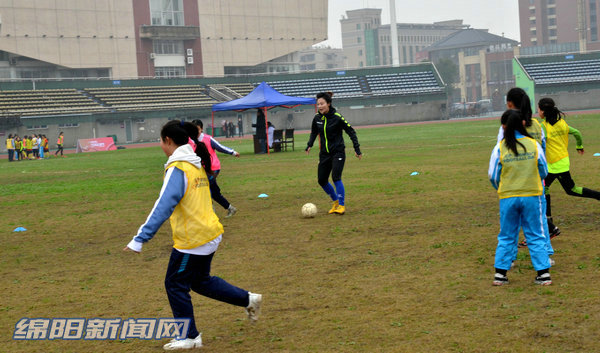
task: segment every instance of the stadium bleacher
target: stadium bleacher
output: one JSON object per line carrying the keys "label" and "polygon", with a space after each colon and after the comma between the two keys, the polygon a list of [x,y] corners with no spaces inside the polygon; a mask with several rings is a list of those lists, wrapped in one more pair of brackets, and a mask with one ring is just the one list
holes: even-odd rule
{"label": "stadium bleacher", "polygon": [[[115,86],[109,81],[92,88],[88,86],[89,82],[84,81],[72,84],[74,88],[23,90],[6,90],[0,91],[0,116],[11,117],[42,117],[75,114],[103,114],[162,110],[199,109],[207,109],[216,103],[242,97],[251,92],[259,82],[265,81],[282,94],[293,96],[312,97],[323,91],[333,91],[337,99],[344,99],[348,102],[354,99],[369,99],[376,96],[387,97],[413,95],[431,95],[444,94],[444,89],[431,63],[395,68],[382,68],[316,73],[307,73],[257,76],[241,78],[239,82],[223,82],[223,80],[211,80],[203,84],[191,84],[179,79],[161,86],[149,84],[141,80],[128,86]],[[46,84],[46,88],[51,88],[52,84]]]}
{"label": "stadium bleacher", "polygon": [[190,108],[207,107],[218,102],[206,95],[203,87],[199,85],[179,85],[177,86],[149,86],[131,87],[87,88],[83,91],[103,105],[114,111],[132,111],[181,108]]}
{"label": "stadium bleacher", "polygon": [[374,95],[407,94],[416,94],[435,93],[442,92],[443,88],[438,83],[432,71],[424,71],[422,72],[398,73],[393,73],[370,75],[366,75],[367,81],[370,88]]}
{"label": "stadium bleacher", "polygon": [[0,116],[28,116],[51,115],[74,114],[107,112],[108,109],[95,102],[91,99],[75,89],[44,89],[42,90],[18,90],[4,91],[0,92]]}
{"label": "stadium bleacher", "polygon": [[564,83],[584,82],[593,81],[600,81],[600,59],[591,59],[589,60],[566,61],[523,64],[523,67],[537,85]]}
{"label": "stadium bleacher", "polygon": [[282,94],[293,96],[308,97],[314,97],[318,92],[329,91],[335,92],[335,98],[347,98],[362,97],[363,93],[356,75],[345,77],[335,77],[311,79],[305,79],[278,81],[268,81],[267,83]]}

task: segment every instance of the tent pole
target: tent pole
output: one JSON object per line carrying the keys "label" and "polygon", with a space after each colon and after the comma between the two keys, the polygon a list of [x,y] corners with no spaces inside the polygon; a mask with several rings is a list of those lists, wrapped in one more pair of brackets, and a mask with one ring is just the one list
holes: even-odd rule
{"label": "tent pole", "polygon": [[263,106],[265,118],[266,136],[266,142],[267,154],[270,155],[269,142],[268,125],[267,112],[267,108]]}
{"label": "tent pole", "polygon": [[215,136],[214,125],[214,111],[212,111],[211,114],[212,119],[211,126],[211,132],[212,136]]}

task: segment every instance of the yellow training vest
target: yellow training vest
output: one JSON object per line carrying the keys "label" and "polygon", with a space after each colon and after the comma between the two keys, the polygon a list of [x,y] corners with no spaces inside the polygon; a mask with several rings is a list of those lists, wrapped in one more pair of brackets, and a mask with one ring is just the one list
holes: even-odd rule
{"label": "yellow training vest", "polygon": [[557,121],[554,125],[551,125],[545,121],[542,121],[546,130],[546,155],[548,164],[552,164],[557,162],[564,158],[569,156],[568,151],[568,142],[569,128],[566,122],[562,119]]}
{"label": "yellow training vest", "polygon": [[500,160],[502,167],[498,192],[499,198],[537,196],[542,195],[543,191],[541,180],[538,169],[538,152],[535,139],[524,137],[516,140],[525,146],[527,152],[517,143],[518,157],[507,146],[504,139],[500,145]]}
{"label": "yellow training vest", "polygon": [[12,143],[13,139],[12,138],[8,138],[7,140],[6,138],[6,142],[7,150],[13,149],[14,148],[13,145],[13,141]]}
{"label": "yellow training vest", "polygon": [[528,127],[526,127],[526,131],[540,144],[541,147],[542,143],[542,128],[540,124],[536,119],[532,119],[532,125]]}
{"label": "yellow training vest", "polygon": [[183,197],[175,208],[170,218],[170,222],[173,235],[174,247],[177,249],[191,249],[207,243],[213,240],[223,233],[224,229],[214,211],[212,205],[209,183],[205,170],[197,167],[187,162],[177,161],[168,165],[166,169],[175,167],[183,171],[187,178],[187,188]]}

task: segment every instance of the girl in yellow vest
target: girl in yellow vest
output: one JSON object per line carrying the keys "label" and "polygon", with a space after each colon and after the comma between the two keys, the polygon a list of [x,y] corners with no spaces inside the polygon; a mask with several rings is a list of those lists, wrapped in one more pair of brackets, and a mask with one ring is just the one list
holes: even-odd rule
{"label": "girl in yellow vest", "polygon": [[[174,244],[166,274],[165,285],[174,318],[191,318],[188,332],[164,346],[164,350],[190,349],[202,346],[201,336],[196,327],[190,293],[190,289],[199,294],[234,305],[245,307],[250,320],[254,321],[258,318],[263,297],[232,285],[220,278],[210,275],[211,261],[222,239],[223,227],[213,210],[207,172],[211,174],[211,162],[206,146],[198,141],[198,131],[195,125],[174,120],[164,125],[161,131],[161,147],[168,158],[165,168],[163,186],[150,214],[138,232],[123,250],[141,252],[143,244],[152,238],[166,219],[169,218],[172,230]],[[196,152],[188,142],[190,138],[196,145]]]}
{"label": "girl in yellow vest", "polygon": [[8,138],[6,140],[6,145],[8,154],[8,158],[9,162],[12,162],[14,157],[14,149],[15,151],[14,140],[12,134],[9,134]]}
{"label": "girl in yellow vest", "polygon": [[554,101],[550,98],[543,98],[538,102],[539,116],[543,119],[542,126],[546,133],[547,139],[547,146],[546,155],[549,173],[545,180],[546,188],[547,212],[546,211],[551,238],[560,234],[560,230],[554,225],[551,212],[551,199],[548,188],[557,179],[567,194],[572,196],[590,198],[600,200],[600,192],[583,187],[576,186],[569,172],[570,164],[568,149],[569,140],[568,135],[571,134],[576,138],[576,148],[578,153],[583,155],[584,151],[581,133],[576,129],[567,125],[566,121],[563,119],[564,115],[556,106]]}
{"label": "girl in yellow vest", "polygon": [[489,179],[498,192],[500,213],[500,229],[495,258],[495,273],[493,285],[502,285],[508,283],[507,272],[511,267],[517,245],[520,227],[522,228],[528,243],[528,248],[533,266],[537,273],[534,283],[542,285],[548,285],[552,283],[549,272],[550,260],[546,246],[547,231],[544,223],[543,190],[542,180],[547,176],[547,166],[544,154],[540,145],[528,134],[523,125],[523,119],[518,110],[507,110],[503,115],[504,127],[505,131],[503,140],[495,146],[491,156],[488,172]]}
{"label": "girl in yellow vest", "polygon": [[[544,155],[546,150],[546,138],[540,123],[535,119],[532,118],[533,113],[531,108],[532,104],[530,99],[526,92],[522,89],[517,87],[513,87],[507,92],[506,99],[506,105],[508,109],[514,109],[519,111],[524,122],[525,128],[529,135],[541,145]],[[505,118],[508,115],[503,115],[501,119],[501,124],[498,136],[497,142],[500,143],[504,137],[504,127],[506,123]],[[553,255],[554,251],[551,245],[550,237],[547,237],[547,248],[549,256]],[[524,240],[518,243],[518,247],[526,247],[528,241]],[[515,249],[514,256],[516,260],[518,249]],[[544,208],[546,207],[545,200],[544,201]],[[553,263],[552,258],[550,263]]]}
{"label": "girl in yellow vest", "polygon": [[55,153],[55,157],[60,151],[61,156],[64,156],[63,153],[64,135],[62,131],[61,131],[57,140],[57,150]]}

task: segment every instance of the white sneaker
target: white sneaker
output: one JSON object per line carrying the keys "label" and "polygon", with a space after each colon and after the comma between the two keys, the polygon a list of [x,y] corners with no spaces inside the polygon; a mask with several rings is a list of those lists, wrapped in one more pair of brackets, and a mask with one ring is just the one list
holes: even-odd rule
{"label": "white sneaker", "polygon": [[237,208],[236,208],[232,205],[230,204],[229,208],[228,209],[227,208],[228,212],[225,218],[228,218],[232,216],[237,212]]}
{"label": "white sneaker", "polygon": [[194,339],[187,338],[182,340],[174,339],[169,342],[163,346],[163,349],[168,351],[173,350],[182,350],[189,349],[198,348],[202,347],[201,333]]}
{"label": "white sneaker", "polygon": [[260,314],[261,307],[262,301],[262,295],[260,294],[253,293],[249,292],[249,305],[247,306],[245,310],[248,316],[249,320],[255,322],[257,321]]}

